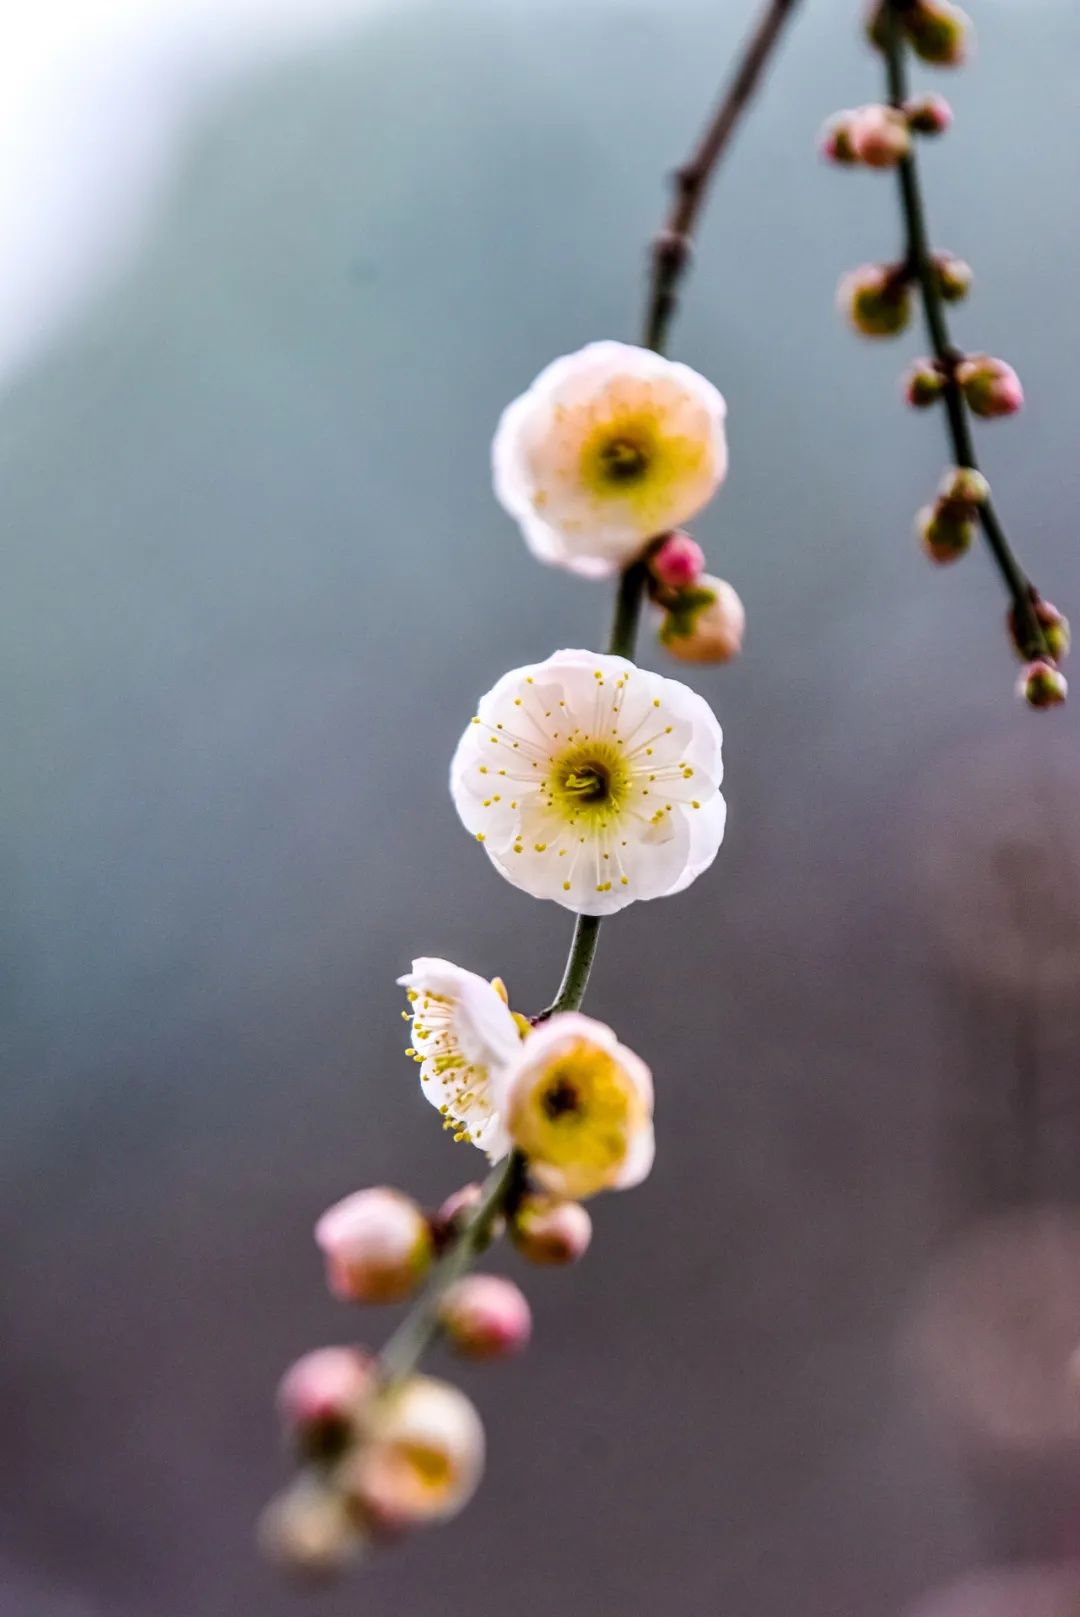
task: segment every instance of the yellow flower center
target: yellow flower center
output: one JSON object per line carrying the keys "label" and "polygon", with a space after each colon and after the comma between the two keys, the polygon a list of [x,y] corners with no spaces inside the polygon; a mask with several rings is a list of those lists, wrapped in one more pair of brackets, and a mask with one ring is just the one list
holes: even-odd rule
{"label": "yellow flower center", "polygon": [[567,748],[555,759],[544,788],[549,803],[572,823],[582,819],[592,825],[619,813],[631,783],[631,775],[618,746],[613,743],[592,739]]}
{"label": "yellow flower center", "polygon": [[580,1195],[601,1187],[625,1161],[630,1133],[644,1115],[641,1100],[615,1056],[587,1040],[578,1040],[561,1050],[519,1103],[511,1128],[520,1147],[538,1162],[567,1171]]}
{"label": "yellow flower center", "polygon": [[447,1492],[454,1482],[455,1473],[450,1458],[444,1450],[419,1442],[414,1441],[398,1444],[398,1451],[401,1458],[408,1467],[419,1490],[427,1495]]}

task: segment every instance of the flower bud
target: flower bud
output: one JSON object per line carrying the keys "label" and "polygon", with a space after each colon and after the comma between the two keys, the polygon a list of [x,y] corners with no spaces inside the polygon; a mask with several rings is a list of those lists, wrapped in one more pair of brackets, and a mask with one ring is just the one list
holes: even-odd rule
{"label": "flower bud", "polygon": [[968,57],[973,41],[973,29],[967,14],[948,0],[915,0],[915,4],[904,10],[899,19],[915,54],[927,63],[945,67],[961,66]]}
{"label": "flower bud", "polygon": [[966,357],[957,365],[955,375],[969,407],[975,415],[986,418],[995,418],[1014,414],[1022,407],[1024,400],[1023,388],[1015,370],[1002,360],[981,354]]}
{"label": "flower bud", "polygon": [[[1031,601],[1032,612],[1041,629],[1050,657],[1056,662],[1061,661],[1069,652],[1071,641],[1070,626],[1067,618],[1055,607],[1035,594]],[[1014,646],[1023,660],[1028,660],[1029,650],[1025,647],[1022,630],[1014,606],[1007,614],[1007,627]]]}
{"label": "flower bud", "polygon": [[531,1262],[541,1265],[564,1265],[579,1261],[588,1249],[592,1234],[592,1222],[588,1211],[579,1203],[539,1194],[527,1194],[520,1201],[510,1225],[510,1238],[519,1252]]}
{"label": "flower bud", "polygon": [[871,105],[861,108],[852,116],[849,128],[849,141],[855,160],[875,169],[884,169],[894,167],[909,154],[911,147],[910,131],[904,114],[895,108],[883,105]]}
{"label": "flower bud", "polygon": [[496,1275],[477,1274],[464,1277],[450,1286],[439,1302],[439,1320],[451,1344],[465,1356],[476,1359],[495,1359],[510,1356],[520,1351],[527,1345],[532,1329],[531,1311],[524,1295],[512,1281]]}
{"label": "flower bud", "polygon": [[936,505],[924,507],[917,515],[916,529],[925,553],[937,565],[946,565],[957,560],[969,550],[975,537],[975,524],[971,517],[958,513],[940,502]]}
{"label": "flower bud", "polygon": [[390,1531],[425,1522],[448,1519],[460,1511],[476,1489],[484,1466],[484,1435],[481,1421],[469,1399],[454,1386],[428,1376],[415,1376],[384,1394],[372,1410],[364,1441],[337,1472],[337,1482],[366,1518],[381,1530]]}
{"label": "flower bud", "polygon": [[746,621],[745,609],[739,595],[728,582],[703,574],[698,584],[679,593],[669,604],[659,632],[660,641],[671,655],[682,661],[701,663],[723,663],[733,660],[741,650]]}
{"label": "flower bud", "polygon": [[933,264],[940,294],[945,301],[950,303],[962,301],[967,295],[973,283],[973,273],[970,266],[963,260],[950,252],[940,252],[933,255]]}
{"label": "flower bud", "polygon": [[325,1458],[339,1453],[346,1445],[353,1432],[357,1415],[375,1387],[374,1361],[356,1349],[344,1347],[328,1347],[310,1352],[295,1362],[282,1379],[277,1392],[277,1406],[285,1426],[295,1438],[302,1453],[312,1458]]}
{"label": "flower bud", "polygon": [[868,337],[891,337],[903,331],[911,318],[911,298],[909,281],[895,267],[868,264],[851,271],[842,277],[837,290],[837,306],[858,333]]}
{"label": "flower bud", "polygon": [[697,581],[704,571],[705,557],[702,548],[690,535],[679,529],[666,536],[662,542],[649,558],[649,570],[654,580],[665,588],[678,590]]}
{"label": "flower bud", "polygon": [[939,485],[939,504],[949,506],[956,515],[972,516],[989,499],[990,489],[986,476],[973,467],[954,467],[946,471]]}
{"label": "flower bud", "polygon": [[1031,707],[1038,710],[1044,710],[1066,703],[1068,687],[1067,681],[1053,663],[1040,657],[1028,664],[1021,674],[1017,687],[1017,694]]}
{"label": "flower bud", "polygon": [[913,362],[904,375],[902,389],[905,400],[912,408],[920,409],[929,407],[939,400],[945,388],[945,378],[935,361],[927,357]]}
{"label": "flower bud", "polygon": [[953,112],[949,103],[943,96],[936,94],[927,94],[912,98],[905,102],[903,110],[910,130],[923,136],[936,136],[947,132],[953,121]]}
{"label": "flower bud", "polygon": [[326,1257],[328,1282],[333,1293],[344,1300],[360,1302],[387,1302],[400,1300],[411,1293],[428,1268],[433,1255],[433,1240],[427,1220],[413,1200],[393,1189],[379,1186],[354,1193],[328,1209],[316,1224],[315,1239]]}
{"label": "flower bud", "polygon": [[326,1578],[341,1572],[357,1558],[363,1543],[344,1496],[324,1482],[311,1477],[303,1477],[267,1507],[259,1523],[258,1538],[264,1553],[282,1568],[309,1578]]}
{"label": "flower bud", "polygon": [[834,115],[826,124],[822,130],[819,140],[819,149],[823,158],[838,165],[851,166],[857,162],[852,140],[852,126],[855,115],[851,110]]}
{"label": "flower bud", "polygon": [[[483,1186],[478,1182],[472,1182],[452,1193],[442,1204],[432,1218],[431,1223],[436,1248],[440,1250],[460,1235],[471,1220],[483,1197]],[[492,1241],[500,1238],[504,1230],[504,1220],[499,1216],[493,1222],[486,1238],[481,1244],[479,1250],[485,1250]]]}

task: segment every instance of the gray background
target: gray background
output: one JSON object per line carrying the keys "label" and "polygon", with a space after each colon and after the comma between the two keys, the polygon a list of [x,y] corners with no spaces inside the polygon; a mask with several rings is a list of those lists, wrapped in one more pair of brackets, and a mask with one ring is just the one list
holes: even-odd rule
{"label": "gray background", "polygon": [[[12,898],[4,919],[7,1077],[1,1102],[0,1611],[7,1617],[286,1617],[295,1612],[649,1617],[668,1606],[740,1617],[885,1617],[965,1568],[1078,1546],[1068,1444],[993,1447],[933,1410],[904,1350],[932,1254],[988,1210],[1075,1192],[1080,950],[1075,715],[1029,716],[1013,700],[999,584],[983,554],[940,574],[920,558],[909,525],[946,462],[940,420],[903,414],[894,378],[923,337],[870,348],[842,330],[831,303],[841,269],[896,250],[892,181],[818,166],[813,139],[826,112],[876,95],[879,70],[856,36],[854,0],[808,4],[714,198],[673,346],[728,395],[733,473],[695,530],[749,607],[748,651],[737,667],[693,673],[727,730],[729,835],[712,872],[678,900],[633,909],[606,926],[590,1001],[655,1067],[659,1157],[643,1189],[597,1202],[594,1251],[579,1271],[527,1274],[538,1329],[524,1362],[461,1376],[485,1412],[492,1452],[484,1491],[451,1531],[422,1535],[342,1590],[301,1597],[258,1565],[251,1520],[284,1473],[268,1404],[278,1372],[308,1345],[384,1333],[394,1316],[351,1319],[324,1295],[309,1226],[329,1200],[370,1181],[399,1182],[434,1201],[480,1165],[436,1128],[405,1059],[395,979],[414,953],[439,953],[507,980],[519,1009],[545,1004],[561,972],[570,918],[503,885],[457,824],[444,785],[449,754],[478,694],[509,666],[604,635],[609,592],[535,565],[490,495],[486,456],[496,414],[548,359],[596,336],[637,333],[644,244],[659,218],[662,172],[683,154],[747,19],[748,4],[463,4],[401,10],[243,86],[201,129],[135,269],[0,400],[0,519],[10,556],[2,606]],[[1031,407],[979,435],[1008,526],[1049,597],[1080,602],[1076,288],[1080,25],[1076,8],[984,1],[976,70],[920,80],[953,96],[959,128],[925,158],[938,241],[972,258],[979,280],[957,334],[1018,364]],[[1080,1342],[1080,1303],[1063,1288],[1054,1330]]]}

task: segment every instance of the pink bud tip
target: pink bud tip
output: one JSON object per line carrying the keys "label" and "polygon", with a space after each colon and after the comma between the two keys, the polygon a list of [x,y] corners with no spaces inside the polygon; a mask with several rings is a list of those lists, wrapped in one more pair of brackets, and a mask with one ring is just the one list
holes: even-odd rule
{"label": "pink bud tip", "polygon": [[310,1352],[295,1362],[282,1379],[278,1389],[277,1404],[284,1423],[297,1437],[306,1451],[326,1452],[344,1442],[356,1414],[375,1386],[374,1361],[357,1349],[345,1347],[327,1347]]}
{"label": "pink bud tip", "polygon": [[409,1295],[427,1270],[434,1252],[430,1226],[416,1203],[400,1192],[383,1186],[355,1192],[327,1210],[319,1219],[315,1232],[316,1242],[326,1257],[328,1279],[332,1292],[344,1300],[360,1302],[386,1302],[399,1300]]}
{"label": "pink bud tip", "polygon": [[940,94],[927,94],[913,98],[906,102],[903,109],[910,129],[916,133],[928,136],[940,135],[948,131],[952,124],[954,116],[950,103]]}
{"label": "pink bud tip", "polygon": [[852,117],[850,125],[850,143],[855,160],[872,168],[883,169],[896,166],[911,150],[910,132],[907,120],[903,113],[892,107],[874,104],[860,108]]}
{"label": "pink bud tip", "polygon": [[677,530],[667,536],[649,559],[649,567],[654,579],[663,586],[673,589],[679,589],[696,581],[704,571],[705,557],[701,546],[687,533]]}
{"label": "pink bud tip", "polygon": [[1064,704],[1067,698],[1068,685],[1065,678],[1051,661],[1039,658],[1030,663],[1022,672],[1017,687],[1018,695],[1031,707],[1037,710],[1044,710]]}
{"label": "pink bud tip", "polygon": [[1005,361],[984,355],[974,355],[962,360],[956,368],[956,379],[972,412],[978,416],[989,419],[1016,414],[1023,406],[1024,394],[1021,382],[1015,370]]}
{"label": "pink bud tip", "polygon": [[500,1276],[478,1274],[465,1277],[451,1285],[443,1296],[439,1308],[440,1321],[450,1341],[459,1352],[474,1359],[495,1359],[509,1356],[522,1350],[530,1338],[532,1326],[531,1312],[526,1298],[513,1282]]}

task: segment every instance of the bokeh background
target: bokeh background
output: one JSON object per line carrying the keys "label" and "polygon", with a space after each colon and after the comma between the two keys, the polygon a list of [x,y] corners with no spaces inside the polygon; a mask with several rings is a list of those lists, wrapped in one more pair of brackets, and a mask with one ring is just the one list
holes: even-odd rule
{"label": "bokeh background", "polygon": [[[279,1370],[308,1345],[384,1335],[394,1315],[351,1318],[326,1297],[309,1230],[326,1203],[368,1182],[400,1183],[434,1202],[481,1166],[440,1132],[406,1060],[395,976],[423,952],[506,977],[519,1009],[546,1004],[561,972],[570,918],[507,887],[457,825],[444,784],[450,752],[478,694],[509,666],[604,636],[609,591],[536,566],[491,497],[486,455],[496,415],[548,359],[597,336],[634,337],[664,172],[685,152],[749,19],[750,0],[400,0],[391,8],[325,2],[300,19],[283,5],[129,7],[121,20],[54,4],[50,49],[15,58],[19,87],[51,85],[7,170],[10,225],[0,317],[0,521],[8,554],[4,589],[5,1079],[0,1102],[0,1612],[7,1617],[290,1617],[299,1612],[651,1617],[662,1609],[766,1617],[1074,1617],[1080,1610],[1080,1394],[1069,1364],[1080,1330],[1080,833],[1075,715],[1032,716],[1014,702],[1000,586],[983,554],[944,574],[926,567],[909,528],[946,462],[940,420],[902,412],[895,377],[923,338],[860,346],[831,303],[841,269],[895,251],[899,227],[890,179],[825,170],[813,148],[824,115],[878,94],[878,66],[858,40],[856,0],[809,0],[715,190],[673,346],[728,395],[733,473],[695,530],[747,603],[751,630],[739,665],[693,674],[727,731],[729,834],[713,871],[677,900],[634,908],[606,926],[589,1004],[649,1060],[658,1075],[658,1164],[644,1188],[594,1203],[598,1234],[582,1269],[527,1275],[538,1331],[525,1361],[462,1376],[491,1435],[487,1485],[454,1529],[421,1536],[340,1590],[300,1595],[258,1564],[251,1522],[285,1473],[269,1405]],[[960,340],[1010,357],[1029,388],[1026,413],[979,436],[1010,532],[1050,599],[1080,604],[1077,315],[1080,12],[1059,0],[980,0],[974,70],[918,79],[955,100],[957,131],[924,155],[937,241],[974,261],[978,287],[955,321]]]}

